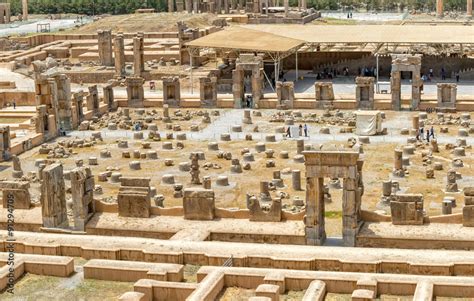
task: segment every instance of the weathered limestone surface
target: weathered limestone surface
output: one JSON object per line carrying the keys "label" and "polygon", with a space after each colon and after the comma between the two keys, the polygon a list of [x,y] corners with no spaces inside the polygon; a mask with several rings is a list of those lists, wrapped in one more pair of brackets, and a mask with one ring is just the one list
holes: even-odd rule
{"label": "weathered limestone surface", "polygon": [[423,196],[420,194],[399,194],[395,196],[395,198],[390,201],[390,205],[392,220],[393,225],[423,225]]}
{"label": "weathered limestone surface", "polygon": [[8,208],[8,204],[13,205],[15,210],[18,209],[30,209],[31,205],[31,200],[29,190],[30,185],[28,181],[0,181],[0,189],[2,192],[3,208]]}
{"label": "weathered limestone surface", "polygon": [[43,222],[43,226],[51,228],[66,226],[68,222],[66,205],[65,194],[65,187],[63,171],[63,165],[56,163],[46,166],[42,171],[41,198]]}
{"label": "weathered limestone surface", "polygon": [[184,214],[184,219],[201,220],[214,220],[215,198],[214,191],[206,189],[198,188],[190,188],[184,190],[183,204]]}
{"label": "weathered limestone surface", "polygon": [[117,198],[119,216],[130,217],[144,217],[148,218],[150,215],[151,200],[150,193],[150,178],[144,178],[122,177],[121,180],[121,184]]}

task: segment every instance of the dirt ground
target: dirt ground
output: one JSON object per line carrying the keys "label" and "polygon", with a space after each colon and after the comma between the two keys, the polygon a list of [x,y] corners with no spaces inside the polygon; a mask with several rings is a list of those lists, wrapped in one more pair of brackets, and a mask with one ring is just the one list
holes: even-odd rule
{"label": "dirt ground", "polygon": [[216,15],[208,14],[200,14],[198,15],[182,13],[175,13],[171,14],[165,13],[158,13],[154,14],[140,14],[118,15],[104,17],[95,22],[88,24],[77,29],[71,30],[75,33],[82,34],[96,33],[100,29],[105,30],[109,29],[115,32],[117,31],[128,32],[168,32],[177,31],[177,22],[182,21],[192,28],[203,28],[212,25],[212,22],[217,18]]}

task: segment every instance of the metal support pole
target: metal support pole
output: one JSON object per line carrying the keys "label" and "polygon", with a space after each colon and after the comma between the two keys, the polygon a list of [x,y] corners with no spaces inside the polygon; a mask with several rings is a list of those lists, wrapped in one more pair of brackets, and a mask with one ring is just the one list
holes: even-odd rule
{"label": "metal support pole", "polygon": [[376,78],[376,93],[378,94],[380,93],[379,84],[379,55],[377,52],[376,57],[376,73],[377,71]]}
{"label": "metal support pole", "polygon": [[296,66],[296,80],[294,81],[298,81],[298,51],[297,49],[295,54]]}
{"label": "metal support pole", "polygon": [[191,95],[193,95],[193,56],[191,51],[189,52],[190,56],[190,83],[191,91]]}
{"label": "metal support pole", "polygon": [[276,83],[278,79],[278,74],[277,65],[277,61],[275,58],[274,65],[274,72],[275,86],[276,84]]}

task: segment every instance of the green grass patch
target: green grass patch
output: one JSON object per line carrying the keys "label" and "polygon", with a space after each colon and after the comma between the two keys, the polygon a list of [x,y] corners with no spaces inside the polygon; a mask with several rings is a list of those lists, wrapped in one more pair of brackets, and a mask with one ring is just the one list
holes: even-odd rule
{"label": "green grass patch", "polygon": [[326,218],[333,218],[335,219],[342,218],[342,211],[326,211],[325,214],[324,214]]}

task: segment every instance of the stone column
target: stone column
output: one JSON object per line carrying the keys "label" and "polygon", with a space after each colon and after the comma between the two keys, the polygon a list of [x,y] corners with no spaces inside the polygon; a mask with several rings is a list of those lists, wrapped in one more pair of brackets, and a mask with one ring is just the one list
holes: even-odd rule
{"label": "stone column", "polygon": [[195,14],[199,13],[199,0],[193,0],[193,11]]}
{"label": "stone column", "polygon": [[436,3],[436,14],[438,18],[442,18],[443,16],[443,8],[444,10],[443,0],[437,0]]}
{"label": "stone column", "polygon": [[123,34],[120,33],[119,32],[114,40],[114,45],[115,67],[115,75],[119,77],[125,76],[125,64],[124,43],[124,39]]}
{"label": "stone column", "polygon": [[401,108],[401,73],[396,71],[391,73],[391,89],[392,109],[398,112]]}
{"label": "stone column", "polygon": [[101,65],[104,66],[111,66],[114,64],[112,50],[112,34],[110,30],[100,30],[97,32],[98,36],[98,46],[99,60]]}
{"label": "stone column", "polygon": [[466,13],[467,17],[472,18],[472,6],[473,0],[467,0],[467,4]]}
{"label": "stone column", "polygon": [[206,189],[211,189],[211,177],[209,176],[204,176],[203,179],[203,188]]}
{"label": "stone column", "polygon": [[397,169],[395,170],[402,169],[403,164],[402,163],[402,158],[403,154],[402,150],[395,150],[394,153],[395,157],[394,158],[394,168]]}
{"label": "stone column", "polygon": [[323,245],[326,238],[324,215],[325,208],[324,197],[324,178],[313,178],[309,177],[306,181],[306,216],[304,216],[306,244],[309,245]]}
{"label": "stone column", "polygon": [[186,11],[189,13],[192,13],[192,0],[185,0]]}
{"label": "stone column", "polygon": [[230,10],[229,9],[229,0],[224,0],[224,8],[225,14],[229,14]]}
{"label": "stone column", "polygon": [[28,0],[22,0],[22,19],[23,21],[27,21],[28,19]]}
{"label": "stone column", "polygon": [[168,0],[168,12],[174,12],[174,0]]}
{"label": "stone column", "polygon": [[297,154],[301,154],[304,150],[304,141],[303,139],[299,139],[295,142],[297,142]]}
{"label": "stone column", "polygon": [[387,197],[391,195],[392,191],[392,181],[390,180],[386,181],[383,181],[382,185],[383,191],[383,196]]}
{"label": "stone column", "polygon": [[301,0],[302,2],[302,9],[305,10],[307,9],[307,4],[306,0]]}
{"label": "stone column", "polygon": [[350,178],[344,178],[343,185],[343,194],[342,198],[343,216],[342,218],[343,222],[343,240],[345,246],[355,247],[356,235],[358,231],[358,210],[357,193],[358,187],[356,179]]}
{"label": "stone column", "polygon": [[293,189],[297,191],[301,190],[301,171],[299,170],[292,170],[292,183]]}
{"label": "stone column", "polygon": [[289,9],[289,0],[284,0],[284,5],[285,17],[288,17]]}
{"label": "stone column", "polygon": [[142,73],[144,70],[144,44],[143,33],[138,33],[136,37],[133,38],[133,43],[134,65],[134,75],[139,77]]}
{"label": "stone column", "polygon": [[419,128],[419,116],[413,116],[412,119],[412,129],[418,130]]}
{"label": "stone column", "polygon": [[269,182],[265,181],[260,181],[260,199],[263,201],[270,201],[271,199],[271,197],[269,191]]}

